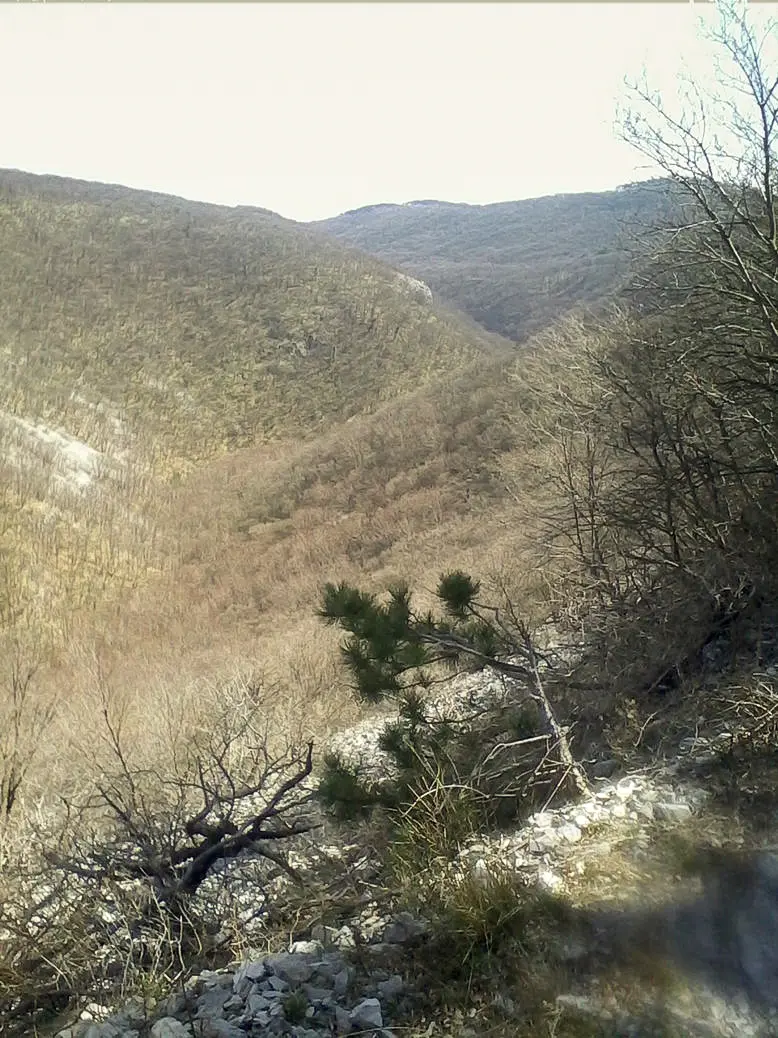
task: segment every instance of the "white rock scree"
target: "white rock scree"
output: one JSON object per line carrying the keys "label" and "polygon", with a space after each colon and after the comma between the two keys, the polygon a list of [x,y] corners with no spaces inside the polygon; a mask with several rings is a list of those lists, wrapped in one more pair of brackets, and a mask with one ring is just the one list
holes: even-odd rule
{"label": "white rock scree", "polygon": [[[346,929],[325,935],[335,940],[329,950],[318,940],[294,942],[290,951],[250,961],[233,970],[214,972],[206,971],[191,979],[180,993],[171,994],[150,1013],[140,1000],[132,1000],[120,1011],[100,1021],[100,1007],[93,1006],[79,1023],[59,1032],[59,1038],[137,1038],[141,1034],[156,1038],[246,1038],[246,1034],[308,1038],[366,1032],[390,1038],[391,1032],[384,1028],[385,1015],[403,998],[406,986],[402,976],[378,965],[360,978],[336,944],[353,945],[353,933]],[[376,960],[387,961],[398,945],[413,939],[426,929],[425,924],[403,913],[384,927],[383,938],[370,946]]]}

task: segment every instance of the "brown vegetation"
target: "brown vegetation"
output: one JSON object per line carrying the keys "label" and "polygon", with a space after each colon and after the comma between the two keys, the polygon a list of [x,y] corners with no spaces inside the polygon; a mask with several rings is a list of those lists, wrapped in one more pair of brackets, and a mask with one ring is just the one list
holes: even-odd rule
{"label": "brown vegetation", "polygon": [[[723,710],[701,663],[712,646],[753,667],[776,650],[776,529],[775,313],[776,209],[770,170],[720,168],[693,126],[679,127],[691,149],[679,169],[674,123],[643,93],[659,124],[627,124],[690,201],[656,237],[629,302],[594,321],[568,318],[519,353],[398,289],[391,271],[262,211],[225,210],[138,193],[7,173],[0,175],[0,342],[6,378],[0,400],[3,455],[0,498],[3,655],[0,748],[0,923],[12,937],[0,957],[0,987],[26,1012],[32,974],[59,958],[69,967],[45,974],[49,1007],[100,992],[91,957],[109,938],[91,929],[90,897],[136,870],[158,887],[151,911],[164,955],[156,972],[130,955],[127,976],[171,982],[192,949],[166,930],[181,869],[269,821],[261,812],[235,820],[241,788],[258,793],[266,780],[302,808],[312,759],[304,748],[356,714],[334,654],[336,634],[321,627],[314,612],[324,582],[346,581],[372,591],[410,575],[423,603],[443,569],[463,568],[480,577],[485,596],[508,599],[531,624],[550,617],[581,649],[574,666],[543,676],[543,688],[570,729],[574,753],[605,749],[621,758],[651,749],[651,716],[661,712],[665,730]],[[507,883],[451,893],[449,907],[483,992],[502,935],[510,969],[539,974],[548,920]],[[756,90],[756,133],[743,139],[749,161],[774,154],[775,90],[736,20],[730,53]],[[775,692],[768,679],[739,687],[728,710],[760,726],[768,749],[774,740]],[[546,1004],[558,980],[550,965],[523,1022],[550,1034],[589,1033]],[[54,833],[61,847],[56,889],[39,889]],[[419,845],[412,826],[428,829],[436,812],[415,811],[400,849]],[[57,898],[72,937],[53,924],[40,899]],[[431,771],[429,804],[450,803]],[[460,837],[437,831],[425,843],[435,851]],[[134,893],[119,911],[123,921],[139,918]],[[396,862],[395,880],[419,871]]]}
{"label": "brown vegetation", "polygon": [[334,238],[377,257],[425,281],[437,296],[463,311],[482,326],[520,343],[556,320],[563,313],[602,305],[620,293],[628,282],[635,235],[659,219],[668,203],[668,181],[623,186],[616,191],[556,196],[483,205],[430,201],[405,205],[370,206],[311,224]]}

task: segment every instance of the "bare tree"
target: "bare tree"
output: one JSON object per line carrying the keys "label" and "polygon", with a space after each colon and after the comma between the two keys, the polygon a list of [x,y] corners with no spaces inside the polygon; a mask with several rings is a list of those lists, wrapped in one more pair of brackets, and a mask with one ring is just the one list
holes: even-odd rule
{"label": "bare tree", "polygon": [[641,669],[640,688],[661,688],[700,653],[708,640],[764,602],[774,601],[778,585],[778,378],[778,244],[775,203],[778,126],[778,29],[773,21],[754,22],[744,9],[724,2],[709,40],[718,56],[716,97],[691,82],[679,113],[644,83],[635,85],[624,121],[624,136],[667,175],[657,186],[666,196],[664,223],[646,234],[630,297],[631,310],[603,323],[558,332],[575,367],[569,372],[554,371],[540,391],[555,398],[544,419],[553,477],[560,493],[549,517],[550,541],[577,556],[581,596],[605,618],[600,629],[625,631],[627,617],[635,635],[622,657],[629,685]]}
{"label": "bare tree", "polygon": [[8,818],[15,806],[23,783],[33,762],[42,736],[53,720],[55,708],[55,696],[36,687],[36,679],[39,668],[36,651],[10,638],[2,648],[5,658],[3,662],[4,679],[0,684],[0,821]]}
{"label": "bare tree", "polygon": [[677,113],[644,83],[632,86],[632,106],[626,111],[623,124],[625,138],[665,172],[674,186],[675,215],[653,240],[659,244],[638,280],[639,296],[653,313],[670,313],[689,347],[702,344],[709,352],[708,374],[715,368],[716,381],[703,375],[695,387],[712,406],[739,408],[775,468],[776,458],[774,411],[777,388],[773,372],[778,358],[778,232],[776,208],[776,148],[778,144],[778,24],[771,18],[755,23],[755,16],[744,5],[725,0],[718,6],[719,23],[707,32],[713,47],[718,93],[705,92],[699,84],[688,83],[682,110]]}
{"label": "bare tree", "polygon": [[87,797],[65,801],[68,812],[79,819],[67,854],[49,852],[53,864],[95,878],[139,880],[146,884],[155,901],[174,913],[193,896],[218,861],[229,863],[245,853],[261,856],[294,876],[279,847],[283,841],[311,830],[315,825],[306,809],[314,796],[306,781],[312,773],[313,744],[272,749],[269,733],[261,719],[261,692],[249,689],[241,698],[227,697],[209,729],[199,731],[175,758],[142,767],[134,765],[122,729],[122,715],[112,712],[107,696],[102,697],[104,727],[114,766],[96,779],[94,790]]}
{"label": "bare tree", "polygon": [[88,790],[61,797],[59,810],[53,805],[37,828],[29,822],[25,844],[14,863],[13,875],[0,873],[0,928],[4,935],[0,958],[0,1031],[27,1035],[33,1022],[76,1001],[97,997],[114,1001],[129,993],[142,977],[169,986],[230,936],[215,938],[229,920],[218,913],[229,909],[228,885],[230,866],[241,865],[252,880],[252,919],[265,924],[277,906],[280,875],[300,885],[305,879],[289,862],[286,847],[318,824],[312,806],[312,744],[274,743],[266,727],[264,697],[258,684],[239,682],[223,688],[209,700],[210,717],[172,720],[186,729],[162,752],[158,746],[150,762],[138,757],[122,711],[103,686],[102,714],[106,757]]}

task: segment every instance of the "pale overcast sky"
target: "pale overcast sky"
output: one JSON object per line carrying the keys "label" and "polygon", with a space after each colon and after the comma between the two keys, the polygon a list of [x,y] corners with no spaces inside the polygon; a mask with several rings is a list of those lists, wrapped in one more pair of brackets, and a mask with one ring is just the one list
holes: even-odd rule
{"label": "pale overcast sky", "polygon": [[206,201],[265,206],[297,221],[321,218],[369,203],[431,198],[480,203],[571,191],[604,189],[649,175],[637,154],[615,138],[613,117],[625,74],[638,74],[644,62],[653,81],[666,86],[690,47],[701,5],[663,4],[227,4],[206,4],[0,5],[0,165],[158,190]]}

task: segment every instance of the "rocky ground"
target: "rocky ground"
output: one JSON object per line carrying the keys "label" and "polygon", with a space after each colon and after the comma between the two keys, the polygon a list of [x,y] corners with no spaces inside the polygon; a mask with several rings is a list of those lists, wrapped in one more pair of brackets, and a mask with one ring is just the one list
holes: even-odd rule
{"label": "rocky ground", "polygon": [[[61,1038],[243,1038],[246,1034],[304,1038],[365,1033],[390,1037],[393,1026],[406,1023],[417,993],[408,965],[408,947],[424,939],[428,921],[408,914],[388,915],[369,900],[341,927],[311,926],[309,940],[291,943],[287,952],[268,956],[249,951],[244,961],[222,971],[202,973],[153,1007],[136,1000],[112,1016],[96,1005],[87,1009],[78,1023],[58,1033]],[[453,870],[486,882],[495,874],[514,873],[528,886],[564,896],[573,895],[590,871],[606,875],[614,860],[614,848],[628,846],[634,862],[650,858],[658,832],[685,831],[705,814],[710,794],[704,783],[690,777],[732,742],[732,732],[722,732],[717,737],[685,739],[669,759],[628,774],[603,774],[613,768],[601,765],[589,797],[534,813],[517,831],[479,837],[463,847]],[[663,1012],[680,1034],[722,1036],[778,1034],[776,1028],[735,1000],[723,1001],[714,992],[701,989],[690,999],[666,1002]],[[558,994],[559,1010],[597,1017],[612,1035],[667,1034],[624,1014],[623,1008],[589,991],[571,991]],[[443,687],[436,705],[448,714],[494,703],[507,694],[504,679],[488,672],[455,679]],[[377,737],[389,715],[381,713],[333,739],[333,748],[350,759],[368,762],[378,776],[389,765],[377,746]],[[326,860],[329,864],[356,849],[322,843],[300,851],[298,865],[315,870]]]}

